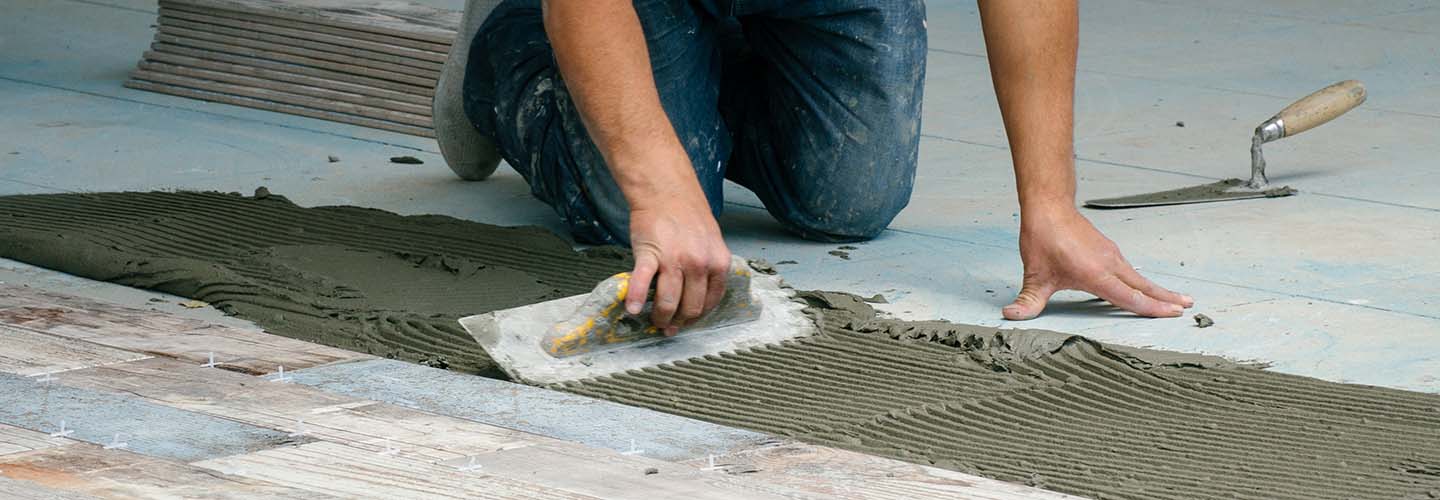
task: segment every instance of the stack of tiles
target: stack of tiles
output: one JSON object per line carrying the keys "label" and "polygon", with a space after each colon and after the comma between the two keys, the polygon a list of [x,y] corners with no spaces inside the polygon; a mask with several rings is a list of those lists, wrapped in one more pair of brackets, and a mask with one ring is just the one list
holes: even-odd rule
{"label": "stack of tiles", "polygon": [[460,20],[460,13],[392,0],[161,0],[155,40],[125,86],[132,88],[333,121],[433,138],[430,102],[439,74]]}

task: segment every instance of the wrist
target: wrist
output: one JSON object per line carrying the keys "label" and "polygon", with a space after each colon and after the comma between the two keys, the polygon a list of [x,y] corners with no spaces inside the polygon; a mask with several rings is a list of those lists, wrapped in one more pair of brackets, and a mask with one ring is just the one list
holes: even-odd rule
{"label": "wrist", "polygon": [[632,211],[659,210],[668,212],[693,207],[709,213],[708,202],[691,165],[688,156],[682,149],[678,154],[661,152],[655,154],[618,159],[611,166],[611,170]]}
{"label": "wrist", "polygon": [[1080,215],[1073,196],[1055,195],[1042,197],[1021,197],[1021,215],[1022,221],[1026,219],[1050,219],[1067,218],[1074,215]]}
{"label": "wrist", "polygon": [[1043,215],[1078,213],[1076,203],[1076,185],[1073,158],[1067,156],[1038,158],[1033,155],[1024,155],[1016,154],[1014,160],[1017,184],[1017,192],[1022,214]]}

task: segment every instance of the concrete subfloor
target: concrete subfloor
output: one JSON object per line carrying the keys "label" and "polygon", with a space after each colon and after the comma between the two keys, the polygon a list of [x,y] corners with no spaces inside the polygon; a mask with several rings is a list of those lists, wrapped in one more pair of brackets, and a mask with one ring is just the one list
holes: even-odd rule
{"label": "concrete subfloor", "polygon": [[[1278,371],[1342,381],[1440,393],[1440,173],[1440,4],[1414,0],[1287,2],[1263,1],[1096,0],[1083,3],[1076,141],[1081,199],[1168,189],[1247,174],[1250,129],[1294,99],[1342,78],[1364,80],[1371,96],[1361,108],[1322,128],[1265,147],[1273,179],[1302,191],[1291,198],[1087,213],[1145,274],[1164,285],[1193,295],[1216,326],[1197,330],[1190,318],[1147,320],[1119,312],[1078,293],[1062,294],[1040,320],[1006,323],[998,313],[1018,289],[1021,270],[1016,247],[1017,211],[1004,136],[989,80],[974,2],[932,1],[928,6],[931,37],[919,176],[913,202],[880,239],[859,245],[847,261],[828,254],[835,246],[800,241],[783,232],[745,190],[731,185],[722,224],[734,252],[779,263],[785,278],[798,287],[884,294],[891,303],[883,308],[899,317],[1060,330],[1118,343],[1215,354],[1269,363]],[[533,224],[561,230],[549,208],[529,197],[526,185],[507,167],[485,182],[463,183],[448,173],[431,140],[315,120],[125,89],[120,85],[150,42],[156,9],[154,0],[13,0],[0,13],[0,194],[172,189],[198,189],[249,192],[261,184],[303,205],[355,204],[409,214],[437,213],[497,224]],[[141,303],[148,295],[0,260],[0,281],[21,282],[127,303]],[[422,158],[425,165],[390,165],[388,157],[405,154]]]}

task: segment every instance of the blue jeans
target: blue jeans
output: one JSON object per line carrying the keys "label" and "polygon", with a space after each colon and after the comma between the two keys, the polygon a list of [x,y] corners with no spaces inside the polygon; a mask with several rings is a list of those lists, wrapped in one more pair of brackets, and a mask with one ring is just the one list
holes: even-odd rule
{"label": "blue jeans", "polygon": [[[755,192],[768,211],[786,227],[804,238],[838,243],[875,238],[908,203],[914,181],[920,133],[920,115],[927,45],[923,0],[635,0],[634,5],[646,36],[655,81],[664,110],[688,154],[713,213],[721,214],[723,179],[729,179]],[[491,14],[472,43],[465,84],[465,113],[481,132],[495,138],[504,159],[526,179],[536,197],[552,206],[581,243],[628,244],[628,205],[584,127],[561,78],[543,27],[539,0],[507,0]]]}

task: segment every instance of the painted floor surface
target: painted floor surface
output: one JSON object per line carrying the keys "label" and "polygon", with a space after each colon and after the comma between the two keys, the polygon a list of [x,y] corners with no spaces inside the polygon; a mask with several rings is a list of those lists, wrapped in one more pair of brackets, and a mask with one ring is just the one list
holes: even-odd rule
{"label": "painted floor surface", "polygon": [[[1247,174],[1250,129],[1292,100],[1335,81],[1352,78],[1366,82],[1370,101],[1334,123],[1264,148],[1273,180],[1301,190],[1296,198],[1087,213],[1145,273],[1161,284],[1193,295],[1216,326],[1197,330],[1189,318],[1144,321],[1073,293],[1061,296],[1044,317],[1022,325],[1080,333],[1105,341],[1266,361],[1279,371],[1334,380],[1440,393],[1440,194],[1440,4],[1400,0],[1370,2],[1182,1],[1100,0],[1083,3],[1076,142],[1081,199],[1168,189]],[[508,168],[483,183],[461,183],[448,172],[430,140],[344,125],[125,89],[120,85],[151,39],[156,7],[151,0],[17,0],[5,3],[0,28],[0,194],[163,189],[207,189],[249,192],[261,184],[304,205],[355,204],[408,214],[435,213],[500,224],[535,224],[560,230],[557,219]],[[722,226],[735,253],[794,263],[779,268],[795,286],[885,294],[895,316],[1004,326],[998,312],[1018,288],[1021,268],[1016,248],[1017,210],[1003,133],[989,80],[974,2],[929,3],[930,53],[919,177],[911,205],[882,237],[850,251],[848,261],[829,254],[836,247],[795,240],[771,221],[753,196],[732,185]],[[19,281],[117,300],[143,301],[147,295],[68,278],[9,261],[0,261],[0,281]],[[425,165],[390,165],[389,156],[417,155]]]}

